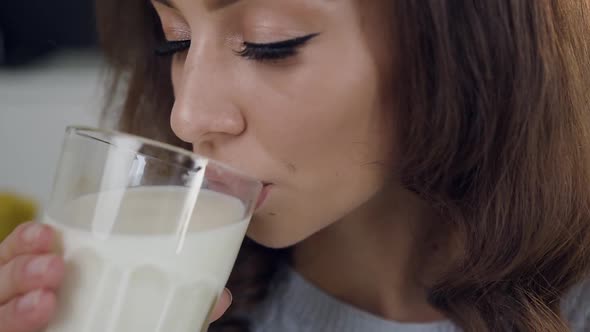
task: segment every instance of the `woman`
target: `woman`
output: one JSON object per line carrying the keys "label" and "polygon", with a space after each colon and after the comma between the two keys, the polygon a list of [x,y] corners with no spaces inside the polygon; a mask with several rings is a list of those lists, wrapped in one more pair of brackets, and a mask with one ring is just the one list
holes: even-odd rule
{"label": "woman", "polygon": [[[244,0],[218,1],[202,0],[104,1],[99,1],[99,19],[106,55],[116,70],[112,93],[126,92],[126,100],[117,118],[124,131],[171,142],[230,164],[265,181],[268,197],[256,214],[228,287],[235,294],[232,309],[211,327],[213,331],[517,331],[588,331],[590,327],[590,200],[589,146],[590,36],[588,1],[577,0],[477,1]],[[0,283],[0,332],[33,332],[50,319],[63,267],[60,258],[49,254],[52,231],[26,225],[2,244]],[[49,266],[36,265],[46,276],[27,283],[20,269],[39,253],[50,258]],[[16,311],[22,301],[29,305],[28,317]],[[24,246],[26,233],[36,239]]]}

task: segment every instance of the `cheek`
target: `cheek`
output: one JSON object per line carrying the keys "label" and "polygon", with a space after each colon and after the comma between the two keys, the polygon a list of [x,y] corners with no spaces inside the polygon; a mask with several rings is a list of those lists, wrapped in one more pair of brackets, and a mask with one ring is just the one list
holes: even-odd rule
{"label": "cheek", "polygon": [[346,57],[342,57],[337,61],[330,61],[333,57],[326,57],[313,65],[305,66],[283,79],[271,77],[263,83],[254,84],[259,89],[251,93],[256,95],[263,91],[251,112],[251,127],[264,148],[277,159],[296,166],[298,175],[303,175],[298,180],[311,185],[318,182],[317,177],[321,176],[327,179],[324,173],[345,175],[366,165],[387,159],[392,148],[391,114],[385,110],[388,103],[384,101],[380,93],[380,80],[378,67],[367,54],[362,53]]}
{"label": "cheek", "polygon": [[394,145],[391,114],[385,110],[388,103],[384,101],[380,93],[380,82],[376,64],[358,55],[334,64],[323,63],[319,66],[307,69],[284,85],[279,82],[265,91],[270,91],[263,100],[266,104],[253,114],[254,118],[266,113],[266,120],[253,123],[258,140],[264,144],[266,151],[276,159],[295,167],[295,171],[283,179],[282,188],[276,192],[272,208],[276,216],[266,214],[258,216],[250,232],[251,238],[269,246],[278,247],[291,245],[342,218],[371,198],[383,185],[389,175],[393,159],[392,151]]}

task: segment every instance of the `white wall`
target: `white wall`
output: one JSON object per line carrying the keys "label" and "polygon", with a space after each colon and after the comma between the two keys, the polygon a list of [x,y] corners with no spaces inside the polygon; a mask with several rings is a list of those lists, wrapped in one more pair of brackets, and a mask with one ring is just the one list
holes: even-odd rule
{"label": "white wall", "polygon": [[42,205],[47,202],[56,165],[58,160],[62,137],[66,126],[72,124],[96,126],[99,119],[103,93],[103,74],[104,68],[99,55],[91,53],[63,53],[52,57],[42,63],[22,69],[0,70],[0,192],[5,191],[20,193],[36,199]]}

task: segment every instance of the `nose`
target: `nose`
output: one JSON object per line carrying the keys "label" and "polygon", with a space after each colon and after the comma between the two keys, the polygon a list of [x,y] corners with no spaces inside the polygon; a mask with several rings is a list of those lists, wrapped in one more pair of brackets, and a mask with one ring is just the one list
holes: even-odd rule
{"label": "nose", "polygon": [[237,103],[237,93],[231,82],[236,82],[232,76],[231,69],[223,63],[220,57],[198,45],[193,45],[183,64],[173,64],[172,75],[175,94],[175,100],[170,119],[172,130],[182,140],[192,144],[195,151],[202,151],[206,148],[211,148],[222,141],[240,136],[246,130],[246,121]]}

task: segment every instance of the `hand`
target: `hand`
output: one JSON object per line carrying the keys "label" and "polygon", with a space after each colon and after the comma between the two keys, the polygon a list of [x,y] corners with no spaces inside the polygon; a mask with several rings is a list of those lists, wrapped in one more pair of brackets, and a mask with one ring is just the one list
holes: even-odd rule
{"label": "hand", "polygon": [[0,332],[34,332],[44,327],[53,315],[56,308],[56,290],[63,278],[64,272],[64,263],[61,257],[52,252],[55,234],[48,226],[36,223],[28,223],[18,226],[0,245]]}
{"label": "hand", "polygon": [[[45,327],[54,315],[57,307],[57,290],[64,277],[65,264],[61,256],[53,252],[54,244],[56,237],[54,232],[49,226],[37,223],[27,223],[19,226],[0,244],[0,332],[35,332]],[[217,320],[227,309],[231,303],[231,294],[226,289],[221,297],[219,302],[212,315],[212,320]]]}

